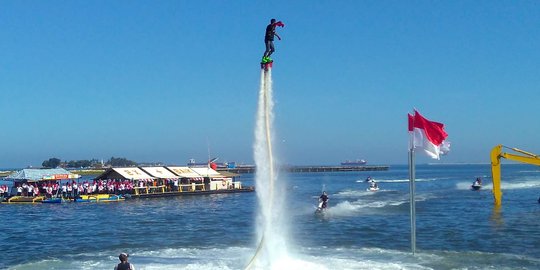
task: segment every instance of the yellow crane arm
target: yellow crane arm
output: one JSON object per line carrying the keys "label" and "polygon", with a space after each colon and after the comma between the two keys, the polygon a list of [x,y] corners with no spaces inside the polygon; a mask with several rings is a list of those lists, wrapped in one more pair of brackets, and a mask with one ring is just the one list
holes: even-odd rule
{"label": "yellow crane arm", "polygon": [[540,156],[515,148],[505,147],[523,155],[512,154],[508,153],[502,152],[503,145],[497,145],[492,149],[491,154],[492,175],[494,203],[497,206],[501,206],[502,202],[501,179],[500,158],[503,158],[523,163],[535,165],[540,166]]}

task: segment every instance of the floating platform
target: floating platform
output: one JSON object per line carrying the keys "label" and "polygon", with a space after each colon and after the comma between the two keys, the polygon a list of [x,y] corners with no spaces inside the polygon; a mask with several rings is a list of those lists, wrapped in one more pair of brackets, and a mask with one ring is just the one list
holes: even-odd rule
{"label": "floating platform", "polygon": [[34,197],[18,196],[14,196],[9,198],[0,200],[0,203],[8,203],[13,204],[17,203],[34,204],[40,204],[44,203],[49,204],[71,203],[75,202],[78,203],[87,202],[96,203],[117,202],[121,202],[127,199],[136,199],[151,198],[168,197],[185,196],[200,195],[223,194],[253,192],[254,192],[255,188],[251,186],[246,187],[234,188],[227,189],[207,190],[181,191],[166,191],[162,192],[160,191],[148,193],[118,195],[106,194],[84,195],[80,195],[77,199],[55,198],[48,199],[43,196]]}
{"label": "floating platform", "polygon": [[255,191],[254,187],[247,187],[243,188],[226,189],[212,190],[206,190],[184,191],[177,191],[163,192],[149,193],[133,194],[129,194],[129,196],[126,196],[126,199],[150,198],[163,197],[187,196],[194,195],[202,195],[219,194],[240,193],[247,192],[251,192]]}
{"label": "floating platform", "polygon": [[34,197],[28,196],[13,196],[9,198],[6,198],[4,202],[2,203],[31,203],[29,204],[38,203],[42,203],[42,201],[46,199],[44,196],[38,196]]}

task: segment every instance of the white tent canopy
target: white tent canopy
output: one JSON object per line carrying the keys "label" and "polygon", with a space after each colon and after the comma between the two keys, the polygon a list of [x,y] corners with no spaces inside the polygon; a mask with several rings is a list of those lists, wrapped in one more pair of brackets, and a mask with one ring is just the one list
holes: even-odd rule
{"label": "white tent canopy", "polygon": [[141,179],[151,179],[155,178],[151,176],[146,173],[140,169],[135,167],[129,167],[127,168],[112,168],[112,170],[116,172],[126,179],[140,180]]}
{"label": "white tent canopy", "polygon": [[202,176],[200,175],[189,167],[168,167],[166,168],[173,172],[180,177],[185,178],[197,178]]}
{"label": "white tent canopy", "polygon": [[13,173],[6,177],[6,179],[15,181],[20,180],[38,181],[45,180],[57,180],[72,179],[76,179],[80,177],[80,175],[72,173],[62,168],[57,168],[55,169],[23,169],[19,171]]}
{"label": "white tent canopy", "polygon": [[168,179],[175,178],[180,178],[172,172],[168,170],[164,167],[140,167],[141,169],[150,175],[156,178]]}
{"label": "white tent canopy", "polygon": [[210,168],[195,167],[191,169],[201,176],[206,177],[223,177],[223,175],[222,175],[216,171]]}

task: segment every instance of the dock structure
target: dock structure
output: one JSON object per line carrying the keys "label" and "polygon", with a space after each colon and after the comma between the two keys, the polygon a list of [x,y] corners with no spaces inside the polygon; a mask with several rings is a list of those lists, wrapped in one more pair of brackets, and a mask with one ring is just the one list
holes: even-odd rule
{"label": "dock structure", "polygon": [[[300,172],[337,172],[360,171],[385,171],[389,169],[389,166],[385,165],[378,165],[374,166],[290,166],[284,167],[284,171],[295,173]],[[229,168],[218,168],[217,170],[220,172],[226,172],[242,174],[245,173],[253,173],[257,170],[255,166],[241,166],[243,167]]]}

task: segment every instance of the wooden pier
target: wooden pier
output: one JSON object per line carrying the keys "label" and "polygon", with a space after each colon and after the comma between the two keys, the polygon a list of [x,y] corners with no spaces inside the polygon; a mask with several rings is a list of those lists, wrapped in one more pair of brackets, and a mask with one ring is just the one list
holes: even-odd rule
{"label": "wooden pier", "polygon": [[[337,172],[360,171],[385,171],[389,169],[389,166],[385,165],[379,165],[375,166],[292,166],[284,167],[285,171],[294,173],[301,172]],[[243,167],[231,168],[218,168],[217,171],[220,172],[227,172],[240,174],[247,173],[253,173],[257,170],[255,166],[241,166]]]}

